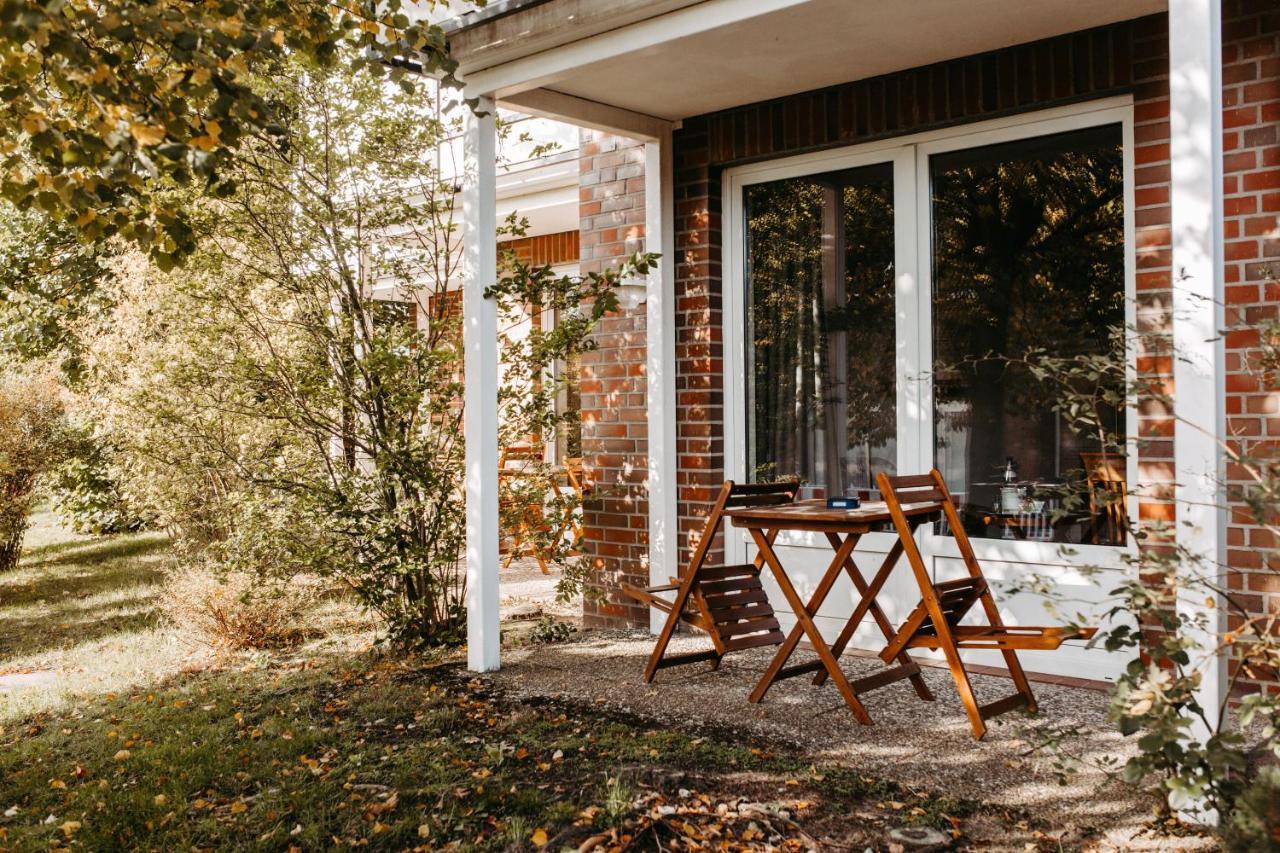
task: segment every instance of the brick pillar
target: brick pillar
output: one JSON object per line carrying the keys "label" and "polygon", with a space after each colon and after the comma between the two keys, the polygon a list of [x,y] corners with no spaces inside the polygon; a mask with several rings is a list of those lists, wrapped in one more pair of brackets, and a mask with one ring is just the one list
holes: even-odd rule
{"label": "brick pillar", "polygon": [[[640,586],[648,585],[647,432],[645,306],[605,317],[595,334],[596,348],[582,358],[581,406],[583,456],[597,483],[597,492],[584,508],[584,551],[596,570],[592,582],[604,595],[598,602],[589,594],[584,605],[584,621],[587,626],[648,625],[647,610],[618,592],[623,581]],[[583,273],[603,271],[626,255],[626,240],[645,236],[644,144],[590,130],[580,131],[580,266]]]}
{"label": "brick pillar", "polygon": [[[1269,0],[1230,0],[1223,5],[1224,206],[1227,430],[1236,449],[1255,454],[1280,448],[1280,390],[1268,383],[1258,362],[1259,325],[1277,319],[1280,300],[1280,10]],[[1255,482],[1240,466],[1228,466],[1228,489],[1232,497],[1227,556],[1230,596],[1255,616],[1280,613],[1280,580],[1274,560],[1278,543],[1239,499],[1240,490]],[[1236,697],[1263,689],[1279,690],[1274,673],[1240,673]],[[1237,630],[1245,617],[1229,611],[1228,630]],[[1234,674],[1240,661],[1229,662]]]}

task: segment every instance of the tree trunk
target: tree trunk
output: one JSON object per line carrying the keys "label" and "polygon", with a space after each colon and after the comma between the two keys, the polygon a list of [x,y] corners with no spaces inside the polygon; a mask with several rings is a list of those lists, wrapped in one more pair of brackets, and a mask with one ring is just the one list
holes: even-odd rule
{"label": "tree trunk", "polygon": [[25,505],[20,508],[12,508],[0,517],[0,573],[10,571],[16,568],[22,551],[22,546],[28,526],[27,509]]}

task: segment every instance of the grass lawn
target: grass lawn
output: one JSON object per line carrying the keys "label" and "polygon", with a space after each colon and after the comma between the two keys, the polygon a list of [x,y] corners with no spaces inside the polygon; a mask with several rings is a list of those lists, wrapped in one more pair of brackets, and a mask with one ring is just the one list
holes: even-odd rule
{"label": "grass lawn", "polygon": [[883,850],[888,829],[937,828],[950,840],[1036,828],[1026,815],[996,813],[980,804],[906,790],[848,768],[814,766],[800,753],[723,732],[684,731],[583,706],[516,703],[466,674],[456,656],[402,656],[367,648],[367,633],[336,636],[284,653],[250,655],[197,665],[153,610],[166,545],[161,536],[36,542],[19,573],[0,582],[0,674],[21,667],[77,667],[64,685],[35,692],[0,721],[0,849],[186,849],[307,850],[365,846],[378,849],[811,849],[816,843]]}

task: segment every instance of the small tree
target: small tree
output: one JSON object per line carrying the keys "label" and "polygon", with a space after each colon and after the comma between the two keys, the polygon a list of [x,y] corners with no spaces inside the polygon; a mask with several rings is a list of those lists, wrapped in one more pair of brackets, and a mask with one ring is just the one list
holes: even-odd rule
{"label": "small tree", "polygon": [[[265,140],[245,144],[234,163],[237,192],[226,199],[201,202],[201,245],[182,270],[163,273],[135,254],[114,261],[110,317],[95,326],[84,348],[91,402],[111,441],[129,460],[125,494],[175,532],[180,545],[223,567],[281,574],[308,571],[335,577],[381,618],[391,639],[410,645],[460,640],[464,618],[463,357],[457,295],[458,232],[453,220],[453,180],[427,156],[449,132],[426,97],[400,92],[361,72],[317,69],[297,63],[265,83],[291,104],[292,115],[283,144]],[[618,274],[565,278],[512,261],[489,293],[512,320],[556,308],[561,323],[504,346],[503,434],[553,433],[558,419],[548,366],[585,349],[597,318],[612,305],[610,289]],[[577,510],[557,500],[553,512]]]}
{"label": "small tree", "polygon": [[63,410],[59,388],[56,382],[47,376],[30,377],[15,373],[0,374],[0,572],[14,569],[19,560],[38,479],[56,460],[60,443]]}

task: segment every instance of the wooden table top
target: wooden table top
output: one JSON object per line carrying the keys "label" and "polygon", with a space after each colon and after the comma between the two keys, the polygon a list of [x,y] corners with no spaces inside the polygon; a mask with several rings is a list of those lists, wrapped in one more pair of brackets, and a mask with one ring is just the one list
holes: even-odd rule
{"label": "wooden table top", "polygon": [[[887,505],[882,501],[866,501],[857,509],[828,508],[824,500],[807,500],[778,506],[733,508],[724,511],[735,527],[844,532],[868,532],[872,526],[892,520]],[[903,504],[903,513],[908,517],[935,515],[940,513],[941,505],[936,502]]]}

